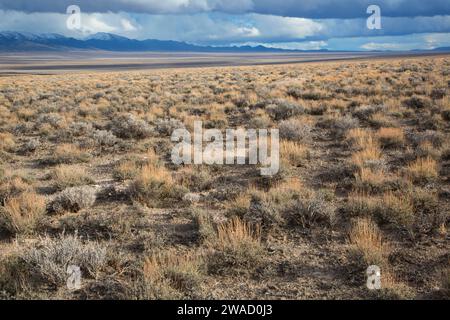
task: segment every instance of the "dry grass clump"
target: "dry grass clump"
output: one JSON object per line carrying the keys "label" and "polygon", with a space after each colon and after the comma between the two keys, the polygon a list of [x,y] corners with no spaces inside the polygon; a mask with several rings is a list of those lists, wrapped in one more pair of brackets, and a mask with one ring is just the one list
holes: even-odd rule
{"label": "dry grass clump", "polygon": [[198,208],[194,208],[192,212],[192,216],[193,222],[198,232],[200,242],[207,241],[212,239],[216,234],[215,226],[210,214],[206,211]]}
{"label": "dry grass clump", "polygon": [[231,201],[226,204],[227,213],[229,217],[232,217],[237,216],[242,218],[248,211],[250,206],[252,195],[251,197],[252,192],[250,191],[246,191],[246,192],[238,194],[238,196]]}
{"label": "dry grass clump", "polygon": [[345,206],[345,212],[350,216],[367,217],[371,217],[383,223],[390,223],[394,226],[410,228],[414,221],[414,209],[411,197],[407,194],[394,193],[389,191],[379,196],[372,196],[367,194],[367,192],[356,191],[348,195],[348,200]]}
{"label": "dry grass clump", "polygon": [[414,222],[414,208],[412,200],[408,195],[402,194],[396,194],[392,192],[387,192],[381,198],[376,210],[376,214],[378,218],[385,222],[393,224],[395,226],[401,227],[410,228]]}
{"label": "dry grass clump", "polygon": [[382,147],[387,148],[396,148],[401,147],[404,145],[405,141],[405,136],[402,128],[380,128],[376,134],[376,136],[380,143]]}
{"label": "dry grass clump", "polygon": [[409,165],[406,169],[406,174],[409,179],[415,183],[424,183],[431,182],[437,179],[439,175],[438,172],[438,165],[436,161],[430,157],[420,158],[415,161]]}
{"label": "dry grass clump", "polygon": [[366,129],[359,128],[355,128],[350,130],[349,130],[347,134],[346,135],[346,140],[348,144],[352,146],[356,149],[358,150],[362,150],[368,147],[368,146],[372,146],[376,145],[372,132]]}
{"label": "dry grass clump", "polygon": [[130,195],[136,200],[150,207],[161,207],[173,205],[175,203],[180,203],[184,195],[187,191],[184,187],[177,184],[173,178],[171,173],[165,168],[161,166],[157,166],[150,164],[143,167],[138,175],[134,180],[130,186]]}
{"label": "dry grass clump", "polygon": [[143,272],[145,283],[145,294],[147,299],[178,299],[195,298],[201,295],[199,288],[202,276],[202,269],[203,261],[200,255],[193,253],[181,254],[174,250],[155,253],[145,259],[143,268]]}
{"label": "dry grass clump", "polygon": [[375,211],[378,201],[379,200],[372,196],[369,196],[367,192],[355,191],[350,193],[347,198],[347,202],[345,206],[345,211],[349,216],[364,217],[372,216]]}
{"label": "dry grass clump", "polygon": [[84,168],[77,165],[60,165],[55,168],[52,174],[53,182],[54,187],[58,190],[61,191],[67,188],[82,186],[88,184],[92,184],[94,181]]}
{"label": "dry grass clump", "polygon": [[413,231],[419,234],[432,234],[439,231],[445,224],[449,216],[449,214],[440,208],[439,199],[437,193],[430,190],[418,188],[414,188],[409,193],[413,204],[415,217],[414,225],[414,229]]}
{"label": "dry grass clump", "polygon": [[26,192],[6,200],[4,206],[0,207],[0,226],[1,226],[10,233],[15,234],[32,233],[41,220],[45,213],[46,209],[46,204],[45,197],[38,195],[33,192]]}
{"label": "dry grass clump", "polygon": [[55,164],[73,164],[85,162],[88,162],[90,158],[90,155],[76,146],[72,144],[62,144],[57,146],[53,153],[52,157],[48,161]]}
{"label": "dry grass clump", "polygon": [[264,254],[264,250],[261,244],[260,228],[257,226],[252,226],[240,219],[236,217],[230,221],[218,226],[217,236],[207,242],[211,250],[207,260],[209,272],[215,274],[246,273],[250,272],[256,268],[262,263],[262,259]]}
{"label": "dry grass clump", "polygon": [[369,167],[373,165],[373,164],[381,161],[382,157],[382,153],[378,146],[376,145],[368,145],[366,148],[353,154],[351,160],[352,164],[353,164],[360,168]]}
{"label": "dry grass clump", "polygon": [[368,218],[363,218],[357,220],[354,224],[349,235],[350,241],[353,246],[353,252],[358,260],[359,258],[364,268],[374,265],[380,267],[381,275],[381,290],[372,291],[369,293],[379,299],[412,299],[414,295],[411,289],[400,281],[398,281],[391,268],[388,259],[392,249],[388,242],[384,240],[380,231],[374,222]]}
{"label": "dry grass clump", "polygon": [[306,192],[300,180],[296,178],[292,178],[278,182],[267,192],[260,190],[252,186],[245,192],[240,194],[234,199],[226,205],[228,217],[238,217],[253,225],[259,225],[264,232],[269,231],[275,227],[285,226],[285,218],[286,212],[301,195]]}
{"label": "dry grass clump", "polygon": [[302,166],[309,155],[309,151],[307,147],[299,143],[291,141],[287,141],[283,140],[280,145],[280,155],[282,161],[287,161],[288,164],[294,167],[298,167]]}
{"label": "dry grass clump", "polygon": [[361,192],[378,193],[390,190],[391,189],[396,189],[402,186],[403,182],[397,178],[387,173],[382,169],[370,168],[366,168],[362,167],[355,174],[354,189]]}
{"label": "dry grass clump", "polygon": [[14,175],[12,176],[6,176],[0,184],[0,204],[4,203],[8,198],[17,196],[26,191],[32,189],[26,180],[19,176]]}
{"label": "dry grass clump", "polygon": [[368,121],[371,126],[375,128],[390,127],[396,126],[395,125],[391,118],[387,116],[384,112],[380,112],[372,115],[370,117]]}
{"label": "dry grass clump", "polygon": [[177,173],[177,178],[183,186],[190,190],[194,192],[202,192],[210,189],[213,185],[214,181],[214,177],[211,172],[208,166],[188,166],[185,167]]}
{"label": "dry grass clump", "polygon": [[82,186],[80,187],[75,187],[66,189],[58,194],[49,205],[49,212],[57,214],[62,214],[67,212],[71,212],[75,213],[81,210],[92,207],[96,200],[96,191],[93,187]]}
{"label": "dry grass clump", "polygon": [[380,231],[376,224],[369,218],[361,218],[356,220],[351,230],[349,237],[352,244],[357,254],[361,255],[365,265],[369,266],[372,265],[384,266],[386,264],[386,260],[390,252],[390,247],[383,239]]}
{"label": "dry grass clump", "polygon": [[257,110],[260,112],[256,112],[255,116],[253,117],[249,120],[248,128],[253,129],[267,129],[271,127],[272,127],[272,120],[264,111],[260,110]]}
{"label": "dry grass clump", "polygon": [[4,133],[0,132],[0,151],[4,151],[9,152],[13,151],[16,145],[15,142],[14,137],[12,134],[8,133]]}
{"label": "dry grass clump", "polygon": [[119,181],[123,181],[133,179],[137,177],[140,171],[140,167],[136,162],[135,160],[125,160],[127,161],[122,161],[117,164],[113,170],[113,176],[115,180]]}

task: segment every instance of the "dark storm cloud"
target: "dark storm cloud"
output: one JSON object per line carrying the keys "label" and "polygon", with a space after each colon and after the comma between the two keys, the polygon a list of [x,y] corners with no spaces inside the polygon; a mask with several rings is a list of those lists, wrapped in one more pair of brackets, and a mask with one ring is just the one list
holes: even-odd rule
{"label": "dark storm cloud", "polygon": [[115,12],[122,11],[126,12],[160,14],[165,13],[186,14],[202,12],[247,13],[255,13],[308,18],[335,18],[339,19],[365,17],[368,5],[375,4],[381,6],[383,16],[400,17],[450,15],[450,0],[444,0],[348,0],[94,0],[0,0],[0,9],[30,12],[64,12],[68,6],[74,4],[78,5],[86,12]]}

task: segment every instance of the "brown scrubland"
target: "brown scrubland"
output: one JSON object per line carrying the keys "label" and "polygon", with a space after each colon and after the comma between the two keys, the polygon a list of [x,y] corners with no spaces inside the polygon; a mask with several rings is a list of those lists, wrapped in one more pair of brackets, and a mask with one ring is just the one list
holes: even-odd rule
{"label": "brown scrubland", "polygon": [[[450,56],[437,56],[266,66],[200,68],[122,72],[5,76],[0,79],[0,299],[443,299],[450,298],[450,237],[448,228],[450,205]],[[257,165],[176,165],[171,162],[171,134],[177,127],[192,130],[194,121],[202,120],[206,128],[278,128],[280,132],[281,169],[275,177],[263,177]],[[366,270],[371,264],[381,267],[382,290],[369,290],[366,286]],[[83,284],[79,290],[71,291],[66,287],[68,265],[80,266]]]}

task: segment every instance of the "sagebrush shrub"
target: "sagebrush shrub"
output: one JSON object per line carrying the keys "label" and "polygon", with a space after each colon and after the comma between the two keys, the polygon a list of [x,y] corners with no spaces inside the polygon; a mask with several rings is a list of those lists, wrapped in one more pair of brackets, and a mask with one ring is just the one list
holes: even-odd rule
{"label": "sagebrush shrub", "polygon": [[304,228],[308,228],[319,225],[322,225],[330,227],[334,225],[336,217],[336,209],[332,202],[328,201],[328,200],[323,192],[314,192],[309,195],[305,195],[294,201],[292,205],[287,208],[287,213],[293,223]]}
{"label": "sagebrush shrub", "polygon": [[271,117],[276,121],[282,120],[286,120],[292,117],[306,113],[305,112],[305,108],[297,104],[282,100],[277,100],[271,104],[266,107],[266,110],[270,117]]}
{"label": "sagebrush shrub", "polygon": [[40,238],[38,243],[34,246],[24,251],[20,254],[20,258],[26,263],[30,272],[38,275],[43,282],[57,286],[62,286],[66,284],[68,278],[67,269],[69,265],[75,265],[80,267],[82,272],[82,277],[87,277],[96,278],[107,262],[107,247],[96,242],[88,242],[84,243],[77,235],[66,235],[62,234],[56,238],[45,237]]}
{"label": "sagebrush shrub", "polygon": [[112,131],[117,137],[125,139],[143,139],[151,136],[153,132],[152,127],[145,121],[138,118],[132,114],[123,114],[114,119],[113,120],[110,126]]}
{"label": "sagebrush shrub", "polygon": [[312,136],[312,127],[298,119],[292,119],[288,120],[285,120],[279,123],[279,130],[280,138],[292,141],[301,141],[305,142],[310,140]]}
{"label": "sagebrush shrub", "polygon": [[94,188],[85,186],[80,187],[75,187],[66,189],[58,194],[49,205],[49,211],[52,213],[61,214],[67,212],[76,212],[93,206],[96,200],[96,192]]}

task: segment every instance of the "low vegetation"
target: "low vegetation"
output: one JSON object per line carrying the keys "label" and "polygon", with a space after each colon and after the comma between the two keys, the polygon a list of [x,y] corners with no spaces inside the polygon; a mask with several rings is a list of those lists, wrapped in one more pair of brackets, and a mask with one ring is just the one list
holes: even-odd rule
{"label": "low vegetation", "polygon": [[[113,72],[4,76],[0,81],[0,299],[373,299],[426,299],[439,294],[448,298],[449,199],[450,159],[450,98],[447,87],[450,63],[448,55],[433,56],[264,66]],[[280,171],[272,177],[261,176],[259,165],[175,165],[171,160],[173,130],[184,128],[193,131],[194,121],[203,121],[205,129],[280,129]],[[377,264],[381,269],[383,289],[376,292],[366,289],[366,268]],[[72,291],[67,288],[67,267],[77,265],[82,273],[82,288]]]}

